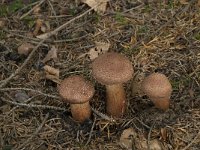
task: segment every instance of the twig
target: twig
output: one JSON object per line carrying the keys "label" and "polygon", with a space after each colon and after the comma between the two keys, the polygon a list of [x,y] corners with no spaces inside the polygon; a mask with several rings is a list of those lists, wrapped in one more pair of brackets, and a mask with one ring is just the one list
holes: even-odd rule
{"label": "twig", "polygon": [[8,100],[4,99],[6,98],[1,97],[1,100],[8,103],[19,106],[33,108],[49,109],[50,109],[62,111],[66,111],[66,109],[64,108],[52,106],[44,105],[40,105],[30,104],[20,103]]}
{"label": "twig", "polygon": [[156,121],[155,120],[149,130],[147,141],[147,146],[148,150],[151,150],[150,145],[149,141],[150,143],[151,133]]}
{"label": "twig", "polygon": [[200,129],[199,131],[192,141],[184,148],[181,150],[186,150],[197,140],[200,135]]}
{"label": "twig", "polygon": [[142,121],[136,117],[134,118],[139,122],[145,127],[148,129],[152,128],[151,127],[147,125]]}
{"label": "twig", "polygon": [[26,13],[20,17],[20,20],[27,16],[34,11],[34,9],[41,5],[45,0],[42,0],[39,2],[40,3],[36,5],[30,10]]}
{"label": "twig", "polygon": [[68,21],[54,30],[54,31],[47,33],[46,37],[38,43],[38,44],[31,52],[27,58],[21,66],[13,73],[7,78],[4,80],[0,82],[1,84],[0,83],[0,88],[1,88],[7,85],[8,82],[19,73],[20,73],[21,70],[27,65],[29,61],[38,49],[40,45],[42,45],[47,39],[53,35],[54,35],[58,32],[63,29],[68,25],[78,19],[82,17],[98,6],[100,3],[99,4],[89,9],[83,13],[76,17]]}
{"label": "twig", "polygon": [[[15,106],[17,107],[13,107],[10,111],[9,109],[9,112],[7,112],[6,111],[5,116],[7,116],[12,112],[20,106]],[[34,97],[32,97],[24,101],[25,105],[26,104],[31,101]],[[6,93],[6,95],[7,95],[7,94]]]}
{"label": "twig", "polygon": [[17,90],[21,90],[35,92],[47,97],[55,98],[56,99],[60,99],[58,96],[54,95],[47,94],[37,90],[26,88],[4,88],[0,89],[0,91],[4,92],[5,91],[10,91],[15,90],[13,91]]}
{"label": "twig", "polygon": [[40,125],[32,135],[32,136],[28,138],[25,142],[18,147],[17,150],[19,150],[23,148],[25,146],[37,135],[44,125],[47,120],[49,116],[49,113],[46,114],[44,119]]}
{"label": "twig", "polygon": [[90,143],[92,135],[93,130],[96,123],[96,116],[93,123],[93,124],[90,131],[89,137],[85,145],[86,146]]}
{"label": "twig", "polygon": [[116,120],[111,117],[110,117],[106,115],[91,107],[92,111],[97,115],[101,117],[103,119],[107,120],[111,122],[116,122]]}

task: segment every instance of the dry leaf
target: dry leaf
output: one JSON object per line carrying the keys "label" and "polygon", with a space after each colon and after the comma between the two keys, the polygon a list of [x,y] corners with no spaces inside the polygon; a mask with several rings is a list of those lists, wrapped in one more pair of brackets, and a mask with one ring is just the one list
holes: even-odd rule
{"label": "dry leaf", "polygon": [[41,11],[41,7],[38,5],[36,5],[33,10],[33,14],[35,15],[39,15],[40,11]]}
{"label": "dry leaf", "polygon": [[166,128],[162,128],[160,129],[161,139],[164,141],[168,140],[167,139],[167,132]]}
{"label": "dry leaf", "polygon": [[190,3],[186,0],[179,0],[180,3],[185,5]]}
{"label": "dry leaf", "polygon": [[197,5],[200,6],[200,0],[198,0]]}
{"label": "dry leaf", "polygon": [[191,98],[194,98],[195,96],[195,92],[191,89],[188,90],[188,91]]}
{"label": "dry leaf", "polygon": [[92,60],[96,58],[97,56],[98,58],[99,52],[95,49],[97,48],[91,48],[87,54],[88,54],[90,59]]}
{"label": "dry leaf", "polygon": [[96,58],[96,56],[97,58],[99,54],[103,54],[103,53],[107,52],[110,46],[110,43],[99,42],[95,42],[96,47],[95,48],[91,48],[88,53],[90,59],[92,60]]}
{"label": "dry leaf", "polygon": [[21,44],[18,48],[18,54],[22,54],[27,55],[31,52],[34,47],[32,44],[28,43],[25,43]]}
{"label": "dry leaf", "polygon": [[51,32],[47,33],[41,34],[35,37],[38,37],[36,38],[42,39],[46,39],[50,36],[49,35]]}
{"label": "dry leaf", "polygon": [[133,138],[136,137],[137,133],[135,132],[133,128],[127,128],[129,129],[125,129],[121,135],[120,140],[120,144],[123,148],[124,147],[129,150],[132,150],[133,142]]}
{"label": "dry leaf", "polygon": [[50,31],[50,23],[47,21],[45,21],[41,27],[41,31],[44,33],[48,31]]}
{"label": "dry leaf", "polygon": [[99,13],[104,13],[106,9],[107,3],[109,0],[81,0],[82,2],[87,4],[87,5],[91,7],[95,7],[94,10]]}
{"label": "dry leaf", "polygon": [[48,52],[44,59],[43,58],[42,62],[45,63],[50,60],[53,59],[55,62],[57,59],[57,48],[54,46],[53,45],[50,51],[48,51]]}
{"label": "dry leaf", "polygon": [[122,134],[121,133],[120,141],[120,145],[129,150],[132,150],[133,148],[139,150],[148,150],[148,145],[149,144],[149,150],[167,150],[167,148],[163,146],[159,140],[155,139],[149,141],[149,143],[148,144],[147,140],[144,136],[145,135],[137,134],[136,132],[133,128],[129,128],[125,130],[124,130]]}
{"label": "dry leaf", "polygon": [[6,21],[5,20],[0,18],[0,29],[4,27],[6,23]]}
{"label": "dry leaf", "polygon": [[175,50],[173,49],[178,50],[182,50],[186,48],[186,46],[184,45],[178,45],[180,44],[176,45],[172,47],[170,47],[171,50]]}
{"label": "dry leaf", "polygon": [[93,60],[101,54],[106,53],[108,50],[110,46],[110,43],[100,42],[95,42],[95,47],[90,49],[87,53],[84,54],[79,56],[78,58],[81,58],[85,56],[86,55],[88,55],[91,60]]}
{"label": "dry leaf", "polygon": [[98,51],[102,51],[103,53],[107,52],[110,46],[110,43],[100,42],[95,42],[96,47]]}
{"label": "dry leaf", "polygon": [[38,35],[39,31],[40,31],[41,27],[43,24],[43,20],[39,19],[36,20],[35,31],[34,29],[33,33],[35,36]]}
{"label": "dry leaf", "polygon": [[[149,150],[166,150],[157,139],[152,139],[154,140],[150,140],[149,143]],[[137,150],[148,150],[148,146],[147,141],[144,137],[143,139],[138,140],[137,143],[135,141],[136,145]]]}
{"label": "dry leaf", "polygon": [[56,83],[60,84],[61,80],[59,78],[59,70],[47,65],[44,66],[45,74],[46,79],[48,79]]}

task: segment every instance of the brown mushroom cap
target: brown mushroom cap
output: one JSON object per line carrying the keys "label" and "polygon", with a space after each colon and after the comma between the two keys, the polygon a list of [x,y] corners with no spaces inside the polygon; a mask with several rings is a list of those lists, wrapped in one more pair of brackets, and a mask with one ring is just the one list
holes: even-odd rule
{"label": "brown mushroom cap", "polygon": [[96,58],[92,64],[92,72],[95,79],[102,84],[107,85],[117,84],[125,82],[129,80],[132,76],[133,72],[133,68],[131,62],[124,56],[120,54],[113,52],[109,52],[111,53],[107,53],[103,54]]}
{"label": "brown mushroom cap", "polygon": [[158,73],[154,73],[145,78],[143,82],[142,83],[142,89],[149,97],[156,98],[166,98],[170,97],[172,91],[172,87],[168,79],[164,74]]}
{"label": "brown mushroom cap", "polygon": [[90,82],[85,80],[82,76],[74,75],[63,80],[60,85],[58,89],[59,93],[65,101],[70,103],[73,104],[79,104],[84,103],[90,100],[92,97],[94,93],[94,88]]}

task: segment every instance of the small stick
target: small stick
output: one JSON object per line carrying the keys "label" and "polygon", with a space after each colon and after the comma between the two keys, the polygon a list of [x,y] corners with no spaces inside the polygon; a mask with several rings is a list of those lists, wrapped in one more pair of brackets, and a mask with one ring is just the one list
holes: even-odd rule
{"label": "small stick", "polygon": [[148,150],[151,150],[150,145],[149,141],[150,143],[151,133],[153,128],[155,124],[155,120],[154,122],[150,128],[148,135],[147,142],[147,146]]}
{"label": "small stick", "polygon": [[53,95],[47,94],[37,90],[26,88],[3,88],[1,89],[0,90],[0,91],[5,92],[3,91],[8,91],[15,90],[13,91],[17,90],[21,90],[35,92],[47,97],[56,98],[54,99],[59,99],[61,98],[55,95]]}
{"label": "small stick", "polygon": [[94,113],[102,118],[111,122],[116,122],[116,120],[106,115],[91,107],[91,108]]}
{"label": "small stick", "polygon": [[44,105],[40,105],[30,104],[20,103],[8,100],[4,99],[6,98],[1,97],[1,100],[8,103],[19,106],[33,108],[49,109],[50,109],[62,111],[66,111],[66,109],[64,108],[52,106]]}
{"label": "small stick", "polygon": [[151,127],[147,125],[139,119],[138,118],[134,118],[139,122],[145,127],[148,129],[152,128]]}
{"label": "small stick", "polygon": [[86,146],[90,143],[92,135],[92,133],[94,129],[94,127],[96,123],[96,116],[93,123],[93,124],[90,131],[89,137],[85,145]]}
{"label": "small stick", "polygon": [[39,4],[36,5],[30,10],[26,13],[20,17],[20,21],[21,20],[27,16],[34,11],[34,9],[41,5],[45,0],[41,0],[39,3]]}
{"label": "small stick", "polygon": [[25,146],[37,135],[44,125],[47,120],[49,116],[49,114],[48,112],[45,116],[45,117],[41,124],[31,136],[32,137],[30,137],[22,144],[16,149],[19,150],[23,148]]}

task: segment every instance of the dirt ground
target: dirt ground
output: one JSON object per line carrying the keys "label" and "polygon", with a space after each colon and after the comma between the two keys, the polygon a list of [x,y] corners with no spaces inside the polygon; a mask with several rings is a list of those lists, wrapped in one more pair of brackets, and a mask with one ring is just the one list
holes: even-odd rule
{"label": "dirt ground", "polygon": [[[128,141],[132,148],[129,149],[142,150],[148,149],[155,150],[200,150],[200,3],[196,0],[167,0],[163,1],[149,0],[142,1],[118,0],[108,2],[106,11],[102,14],[96,12],[87,5],[78,1],[65,0],[21,0],[2,0],[0,4],[0,107],[0,149],[5,150],[15,150],[19,149],[34,150],[69,150],[84,149],[103,150],[128,149],[126,144],[122,144],[120,138],[124,130],[131,129],[128,135]],[[134,69],[134,77],[125,85],[127,96],[127,110],[123,118],[114,121],[105,114],[105,87],[96,82],[91,73],[91,61],[88,51],[96,46],[94,42],[109,43],[110,47],[108,51],[114,51],[125,55],[132,62]],[[94,109],[91,120],[87,120],[82,125],[72,120],[69,104],[64,103],[58,94],[57,85],[61,80],[73,74],[82,75],[93,83],[95,87],[95,94],[90,103]],[[153,72],[164,73],[169,79],[173,88],[170,105],[170,109],[165,112],[158,110],[149,99],[139,88],[143,78]],[[53,79],[46,76],[44,65],[48,65],[59,71],[59,78]],[[26,42],[34,47],[29,55],[18,55],[19,46]],[[56,50],[56,56],[46,62],[44,59],[53,46]],[[39,39],[38,36],[55,30],[60,29],[45,40]],[[160,146],[152,148],[155,140]]]}

